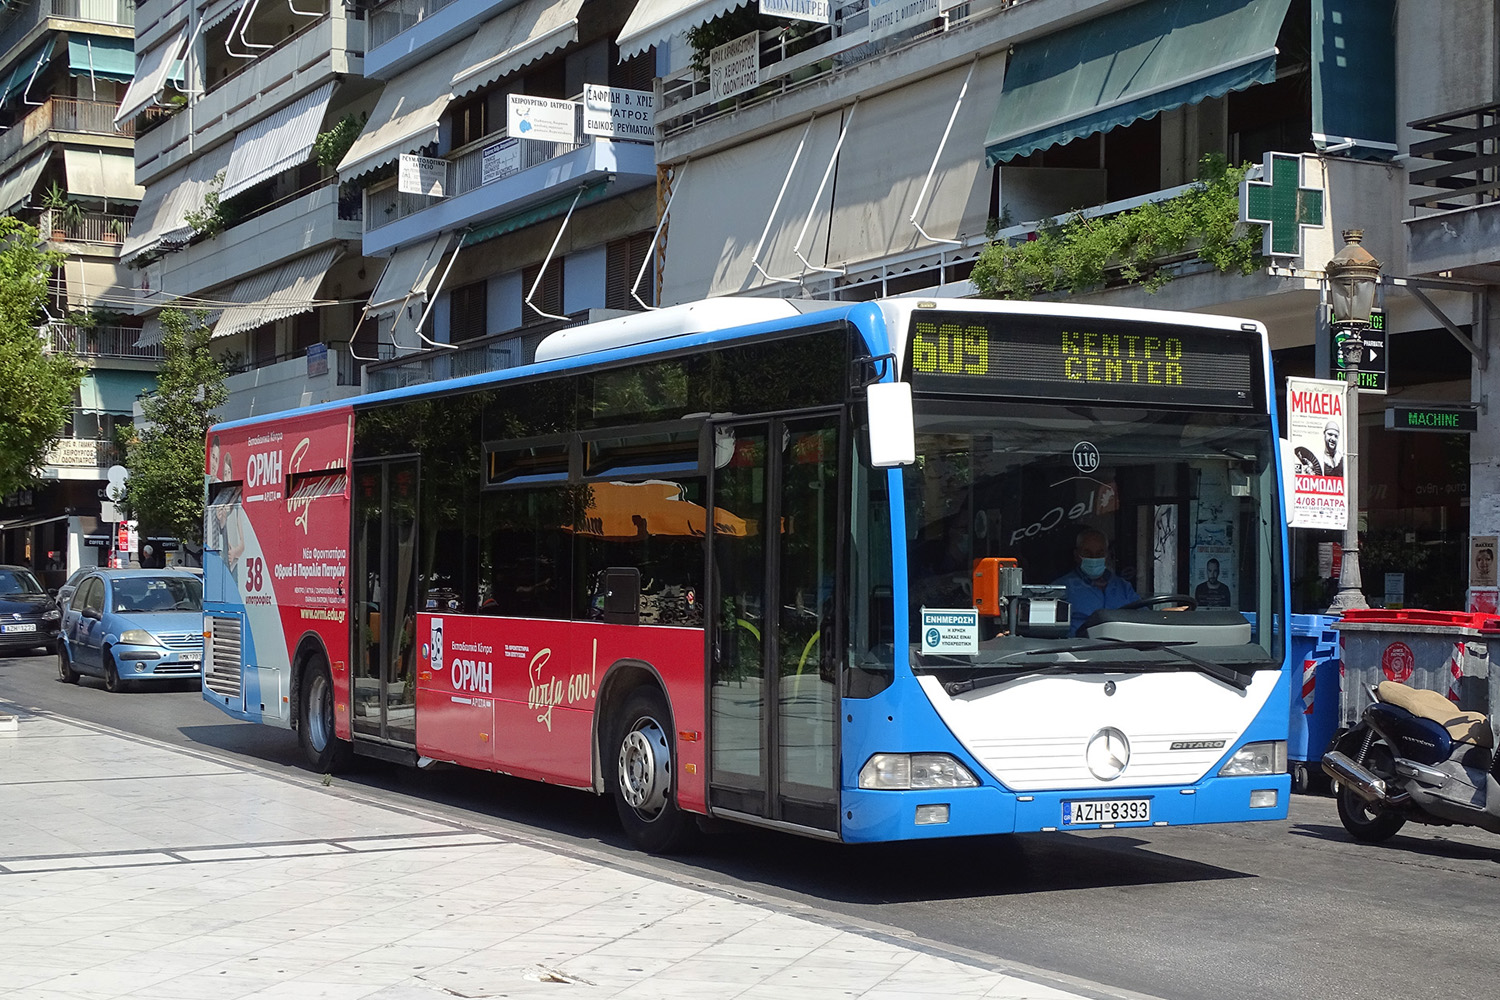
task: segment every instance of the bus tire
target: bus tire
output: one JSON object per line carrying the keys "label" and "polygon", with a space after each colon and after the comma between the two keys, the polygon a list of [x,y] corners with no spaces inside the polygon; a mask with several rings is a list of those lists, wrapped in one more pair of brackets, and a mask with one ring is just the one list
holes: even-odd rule
{"label": "bus tire", "polygon": [[302,674],[299,702],[298,737],[305,756],[310,766],[316,771],[327,774],[345,770],[352,756],[352,745],[336,737],[333,688],[326,660],[319,654],[308,659]]}
{"label": "bus tire", "polygon": [[656,687],[638,687],[626,697],[618,714],[611,747],[611,781],[617,810],[627,836],[636,847],[651,854],[668,854],[682,851],[690,845],[697,831],[694,817],[680,810],[675,800],[672,722],[665,699]]}

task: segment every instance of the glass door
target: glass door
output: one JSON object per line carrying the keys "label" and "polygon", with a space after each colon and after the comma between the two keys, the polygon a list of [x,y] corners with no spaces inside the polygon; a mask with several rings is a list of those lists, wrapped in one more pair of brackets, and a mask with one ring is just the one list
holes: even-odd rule
{"label": "glass door", "polygon": [[714,532],[711,548],[709,649],[711,800],[716,807],[803,826],[837,829],[837,635],[837,558],[841,496],[839,416],[831,415],[718,425],[716,439],[733,438],[734,448],[725,465],[714,472],[711,486]]}
{"label": "glass door", "polygon": [[354,635],[351,702],[354,734],[390,742],[415,745],[415,611],[418,463],[414,458],[356,463],[354,477],[352,586]]}

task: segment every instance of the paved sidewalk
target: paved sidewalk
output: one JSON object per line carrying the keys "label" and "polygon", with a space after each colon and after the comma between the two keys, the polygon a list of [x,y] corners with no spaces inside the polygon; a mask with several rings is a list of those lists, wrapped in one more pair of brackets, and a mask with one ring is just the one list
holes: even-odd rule
{"label": "paved sidewalk", "polygon": [[1071,992],[1019,974],[969,965],[839,923],[794,915],[781,908],[654,878],[559,849],[390,808],[307,776],[305,781],[85,725],[20,712],[11,732],[0,704],[0,998],[103,1000],[107,998],[295,998],[437,1000],[456,997],[717,998],[796,1000],[1104,997],[1121,995],[1102,988]]}

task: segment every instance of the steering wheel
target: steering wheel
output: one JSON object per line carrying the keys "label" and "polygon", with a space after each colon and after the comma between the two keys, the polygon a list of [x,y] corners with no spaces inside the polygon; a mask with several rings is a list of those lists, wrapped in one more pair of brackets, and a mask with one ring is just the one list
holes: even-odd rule
{"label": "steering wheel", "polygon": [[1151,607],[1162,604],[1185,605],[1187,610],[1194,610],[1198,607],[1196,600],[1191,596],[1184,594],[1158,594],[1121,606],[1120,610],[1133,610]]}

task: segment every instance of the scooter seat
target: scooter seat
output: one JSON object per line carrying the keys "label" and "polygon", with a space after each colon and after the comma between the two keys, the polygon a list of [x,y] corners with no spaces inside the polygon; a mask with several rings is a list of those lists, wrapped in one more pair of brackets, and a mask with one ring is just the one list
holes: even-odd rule
{"label": "scooter seat", "polygon": [[1382,681],[1376,690],[1380,701],[1399,707],[1419,717],[1433,721],[1444,727],[1452,739],[1492,749],[1494,745],[1493,733],[1486,717],[1478,712],[1461,710],[1444,696],[1436,691],[1412,688],[1398,682]]}

